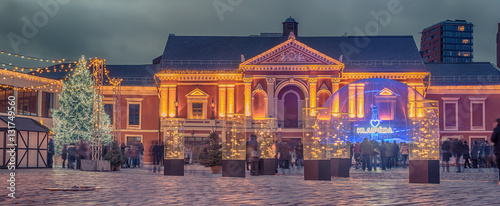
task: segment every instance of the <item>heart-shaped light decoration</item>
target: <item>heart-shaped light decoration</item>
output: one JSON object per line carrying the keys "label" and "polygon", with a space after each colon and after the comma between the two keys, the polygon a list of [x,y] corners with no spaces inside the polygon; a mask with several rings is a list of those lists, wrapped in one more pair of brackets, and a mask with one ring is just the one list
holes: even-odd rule
{"label": "heart-shaped light decoration", "polygon": [[370,122],[371,126],[376,128],[377,127],[380,125],[380,120],[371,120]]}

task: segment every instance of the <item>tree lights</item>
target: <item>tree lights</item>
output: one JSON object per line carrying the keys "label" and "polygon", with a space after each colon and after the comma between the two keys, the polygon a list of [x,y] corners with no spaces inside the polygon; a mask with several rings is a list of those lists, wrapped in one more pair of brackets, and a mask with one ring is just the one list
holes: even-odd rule
{"label": "tree lights", "polygon": [[164,175],[183,176],[184,174],[184,136],[183,131],[184,119],[180,118],[170,118],[162,117],[162,125],[166,125],[163,127],[164,143]]}
{"label": "tree lights", "polygon": [[257,137],[257,141],[259,145],[259,150],[261,154],[260,159],[260,175],[275,175],[276,159],[276,135],[277,123],[276,118],[260,118],[253,120],[253,125],[255,133],[254,133]]}
{"label": "tree lights", "polygon": [[222,164],[223,176],[228,177],[245,177],[245,170],[246,148],[246,118],[244,114],[236,114],[228,113],[224,125],[225,136],[222,137]]}
{"label": "tree lights", "polygon": [[330,115],[320,115],[325,114],[328,108],[304,108],[302,113],[303,123],[303,133],[304,155],[304,180],[331,180],[331,169],[329,156],[328,129],[330,119]]}

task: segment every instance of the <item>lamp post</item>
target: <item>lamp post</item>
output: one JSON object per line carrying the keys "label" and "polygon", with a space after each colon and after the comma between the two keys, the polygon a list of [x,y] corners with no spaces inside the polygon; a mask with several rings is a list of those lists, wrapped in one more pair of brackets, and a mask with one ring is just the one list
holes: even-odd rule
{"label": "lamp post", "polygon": [[215,114],[214,116],[215,111],[214,108],[215,110],[215,105],[214,98],[212,98],[211,104],[212,114],[211,119],[215,119]]}
{"label": "lamp post", "polygon": [[178,109],[179,103],[177,99],[176,100],[174,103],[174,104],[176,111],[175,109],[176,114],[175,112],[175,117],[178,118]]}

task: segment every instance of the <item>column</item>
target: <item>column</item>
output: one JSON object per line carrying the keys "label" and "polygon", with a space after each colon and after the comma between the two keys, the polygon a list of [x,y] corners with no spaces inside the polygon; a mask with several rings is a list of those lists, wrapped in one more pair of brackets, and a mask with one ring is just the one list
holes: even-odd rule
{"label": "column", "polygon": [[219,118],[225,117],[226,113],[226,92],[227,86],[225,85],[218,85],[219,87]]}
{"label": "column", "polygon": [[332,112],[339,112],[339,94],[335,93],[339,90],[339,86],[340,78],[331,78],[332,84],[332,92],[331,90],[334,100],[333,98],[333,103]]}
{"label": "column", "polygon": [[42,117],[42,92],[43,91],[39,90],[37,92],[37,115],[38,117]]}
{"label": "column", "polygon": [[168,88],[168,94],[169,110],[168,108],[169,114],[167,114],[171,117],[175,117],[176,113],[175,102],[177,100],[176,91],[176,85],[169,85]]}
{"label": "column", "polygon": [[161,85],[160,90],[160,117],[167,117],[168,111],[168,87]]}
{"label": "column", "polygon": [[227,88],[227,113],[229,113],[233,114],[234,112],[234,106],[235,108],[234,101],[234,97],[235,85],[228,85]]}
{"label": "column", "polygon": [[274,117],[275,111],[275,103],[274,105],[275,97],[274,91],[275,89],[275,78],[268,78],[266,79],[267,83],[268,107],[268,117]]}
{"label": "column", "polygon": [[246,116],[249,117],[251,116],[251,86],[253,79],[251,78],[244,78],[243,80],[245,85],[244,89],[245,113]]}
{"label": "column", "polygon": [[[309,86],[310,97],[309,98],[310,104],[310,108],[312,108],[317,107],[316,103],[317,83],[318,78],[308,78]],[[311,110],[311,116],[315,116],[316,115],[314,110]]]}
{"label": "column", "polygon": [[408,87],[408,96],[409,108],[408,114],[410,118],[416,117],[415,116],[415,96],[414,89],[410,87]]}
{"label": "column", "polygon": [[348,84],[349,101],[349,116],[352,118],[354,118],[356,115],[355,102],[356,104],[356,89],[355,85],[351,84],[349,86]]}
{"label": "column", "polygon": [[364,116],[364,84],[358,84],[357,86],[356,84],[357,92],[357,97],[356,95],[357,101],[357,117],[359,118],[363,118]]}

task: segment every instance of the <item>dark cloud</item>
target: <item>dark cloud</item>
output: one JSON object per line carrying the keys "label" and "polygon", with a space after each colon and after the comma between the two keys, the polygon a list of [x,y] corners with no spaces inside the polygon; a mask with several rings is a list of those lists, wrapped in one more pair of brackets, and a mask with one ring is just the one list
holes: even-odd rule
{"label": "dark cloud", "polygon": [[[369,11],[377,12],[387,9],[388,0],[373,1],[351,0],[330,1],[326,0],[241,0],[198,0],[166,1],[154,0],[146,1],[124,0],[108,0],[104,1],[92,0],[69,0],[68,4],[60,4],[58,12],[53,17],[49,17],[47,24],[39,28],[37,34],[26,44],[19,44],[19,53],[50,58],[68,58],[75,59],[84,54],[88,57],[98,57],[107,59],[107,64],[146,64],[162,53],[169,33],[180,35],[249,35],[264,32],[281,32],[281,22],[289,16],[293,16],[299,23],[299,35],[310,36],[323,36],[356,35],[355,26],[363,30],[368,22],[376,20]],[[392,16],[391,20],[386,27],[380,27],[380,35],[413,35],[418,47],[420,39],[420,32],[423,28],[446,19],[466,19],[474,24],[474,61],[496,62],[496,42],[497,24],[500,20],[499,10],[500,1],[492,0],[479,1],[457,0],[434,1],[430,0],[400,0],[403,11]],[[53,0],[11,0],[0,3],[0,49],[12,51],[14,50],[7,36],[10,32],[20,35],[23,24],[21,18],[25,17],[32,22],[33,15],[43,10],[39,2],[45,3]],[[230,6],[232,10],[224,13],[222,22],[213,4],[218,1]],[[0,62],[12,62],[30,67],[33,63],[12,60],[4,56],[0,56]]]}

